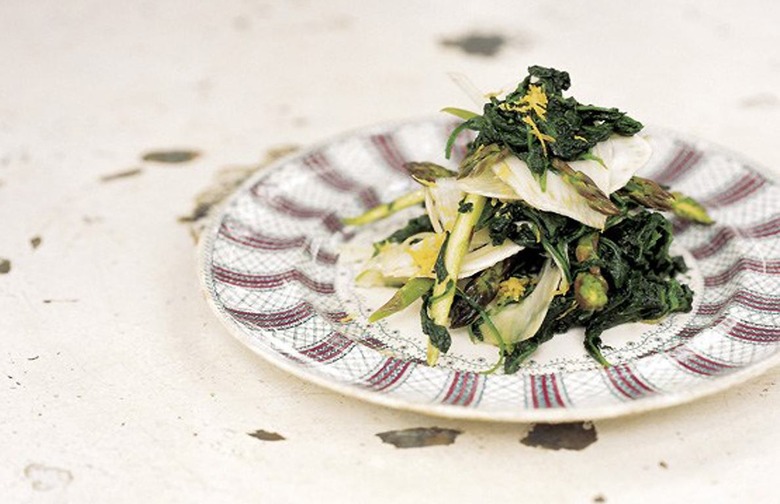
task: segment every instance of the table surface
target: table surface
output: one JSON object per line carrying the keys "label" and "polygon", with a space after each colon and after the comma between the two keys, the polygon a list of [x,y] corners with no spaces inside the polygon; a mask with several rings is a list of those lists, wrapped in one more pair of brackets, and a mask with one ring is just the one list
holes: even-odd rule
{"label": "table surface", "polygon": [[[198,285],[194,238],[201,223],[186,222],[238,179],[279,154],[367,124],[433,114],[443,106],[469,104],[447,76],[452,70],[467,75],[481,89],[494,89],[517,79],[531,63],[570,70],[577,96],[587,101],[619,105],[644,121],[704,138],[743,153],[769,170],[780,166],[776,132],[780,129],[780,3],[767,1],[546,2],[376,1],[72,2],[5,0],[0,13],[0,219],[2,223],[0,287],[0,497],[3,502],[420,502],[474,502],[488,499],[541,502],[777,502],[774,478],[780,458],[780,368],[714,396],[670,409],[594,423],[577,446],[560,447],[544,425],[484,423],[437,418],[370,405],[305,382],[272,367],[231,337],[206,305]],[[376,435],[406,428],[453,429],[450,443],[401,450]],[[190,161],[171,164],[144,155],[175,150],[198,154]]]}

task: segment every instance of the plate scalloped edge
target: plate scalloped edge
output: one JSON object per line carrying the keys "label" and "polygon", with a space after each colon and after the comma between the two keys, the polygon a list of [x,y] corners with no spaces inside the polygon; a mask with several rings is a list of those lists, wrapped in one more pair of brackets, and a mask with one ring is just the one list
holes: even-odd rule
{"label": "plate scalloped edge", "polygon": [[[343,394],[385,406],[451,418],[520,422],[562,422],[600,419],[638,413],[677,405],[718,392],[759,375],[780,363],[780,352],[775,341],[773,353],[745,367],[699,382],[693,387],[668,392],[664,391],[613,404],[559,407],[517,407],[510,409],[482,409],[472,404],[464,405],[436,402],[437,393],[429,401],[420,401],[379,392],[357,385],[352,381],[340,381],[331,374],[323,374],[317,365],[310,366],[295,356],[287,355],[259,342],[235,316],[230,313],[216,295],[213,271],[213,254],[223,220],[240,197],[263,180],[293,161],[323,150],[337,142],[391,132],[416,124],[443,124],[442,119],[422,119],[414,121],[399,121],[381,124],[348,132],[281,159],[252,176],[213,212],[209,225],[200,238],[198,250],[198,275],[208,303],[231,334],[267,361],[298,377]],[[744,157],[707,142],[657,128],[652,128],[653,134],[679,139],[686,145],[696,145],[699,149],[739,163],[752,172],[755,163],[745,161]],[[666,176],[679,176],[679,173],[672,173],[666,165]],[[767,169],[761,172],[771,174]]]}

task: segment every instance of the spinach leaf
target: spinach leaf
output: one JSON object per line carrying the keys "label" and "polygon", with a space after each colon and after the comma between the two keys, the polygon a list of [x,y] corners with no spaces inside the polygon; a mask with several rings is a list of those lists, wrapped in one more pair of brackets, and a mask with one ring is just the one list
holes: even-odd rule
{"label": "spinach leaf", "polygon": [[562,93],[570,87],[570,78],[567,72],[539,66],[530,66],[526,77],[522,80],[516,89],[501,100],[493,96],[484,106],[481,115],[471,116],[453,131],[445,149],[448,158],[455,138],[466,129],[478,132],[470,147],[471,154],[481,147],[496,144],[504,147],[528,165],[543,187],[547,170],[554,169],[551,159],[555,157],[568,161],[586,158],[592,147],[614,134],[632,136],[643,128],[642,124],[618,109],[582,104],[572,97],[564,97]]}
{"label": "spinach leaf", "polygon": [[430,341],[433,346],[445,354],[449,350],[451,343],[451,337],[446,327],[435,323],[428,314],[428,309],[431,299],[430,292],[422,297],[422,305],[420,313],[422,331],[428,336]]}
{"label": "spinach leaf", "polygon": [[397,230],[385,238],[373,244],[374,250],[374,256],[378,253],[384,245],[391,243],[402,243],[408,238],[416,234],[423,232],[433,232],[433,227],[427,214],[425,214],[418,217],[410,219],[405,226]]}

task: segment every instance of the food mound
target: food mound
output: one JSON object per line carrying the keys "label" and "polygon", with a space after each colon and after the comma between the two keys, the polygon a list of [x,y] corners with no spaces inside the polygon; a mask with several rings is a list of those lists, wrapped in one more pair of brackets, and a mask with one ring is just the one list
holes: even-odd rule
{"label": "food mound", "polygon": [[496,345],[501,353],[497,366],[512,374],[541,344],[573,327],[585,328],[584,348],[600,365],[609,366],[601,351],[603,331],[628,322],[657,320],[673,312],[690,312],[693,292],[674,277],[687,269],[683,257],[670,255],[672,225],[662,211],[702,224],[713,223],[703,207],[691,198],[634,174],[648,162],[652,149],[640,132],[644,126],[618,109],[583,104],[562,94],[571,86],[568,72],[533,65],[515,90],[501,99],[492,95],[479,114],[460,109],[444,109],[464,121],[454,129],[444,149],[448,160],[457,137],[466,130],[477,132],[456,172],[431,162],[410,162],[405,167],[420,189],[344,221],[350,225],[365,225],[409,207],[424,205],[424,213],[374,245],[374,255],[365,264],[356,281],[363,286],[398,286],[396,294],[370,317],[371,323],[400,311],[421,298],[421,329],[429,337],[427,359],[429,366],[450,349],[452,328],[467,327],[472,340]]}

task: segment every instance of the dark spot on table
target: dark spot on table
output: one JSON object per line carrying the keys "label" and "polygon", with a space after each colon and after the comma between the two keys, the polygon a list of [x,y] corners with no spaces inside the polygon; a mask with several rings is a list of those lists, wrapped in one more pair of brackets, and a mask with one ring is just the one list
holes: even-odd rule
{"label": "dark spot on table", "polygon": [[285,437],[277,433],[260,429],[253,432],[247,434],[251,437],[255,438],[262,441],[278,441],[285,440]]}
{"label": "dark spot on table", "polygon": [[658,465],[659,465],[660,468],[666,469],[668,468],[668,464],[664,461],[659,461]]}
{"label": "dark spot on table", "polygon": [[606,502],[606,499],[601,493],[593,498],[593,502],[596,503],[602,503]]}
{"label": "dark spot on table", "polygon": [[6,274],[10,272],[11,270],[12,264],[10,260],[2,258],[0,258],[0,274]]}
{"label": "dark spot on table", "polygon": [[38,359],[39,359],[39,357],[41,356],[37,355],[33,357],[28,357],[27,360],[30,361],[34,361]]}
{"label": "dark spot on table", "polygon": [[44,299],[43,302],[44,304],[59,303],[75,303],[79,301],[78,299]]}
{"label": "dark spot on table", "polygon": [[507,41],[504,36],[497,34],[490,34],[471,33],[452,39],[441,39],[440,44],[445,47],[458,49],[469,55],[475,55],[487,57],[492,57],[497,55]]}
{"label": "dark spot on table", "polygon": [[191,161],[199,156],[199,152],[192,150],[168,150],[166,151],[152,151],[143,155],[142,160],[160,163],[171,164],[178,164]]}
{"label": "dark spot on table", "polygon": [[392,444],[397,448],[412,448],[453,444],[455,440],[462,432],[458,430],[435,427],[421,427],[389,431],[376,434],[384,443]]}
{"label": "dark spot on table", "polygon": [[207,216],[210,210],[215,203],[213,203],[206,201],[196,201],[196,204],[190,214],[178,218],[178,222],[183,223],[192,223],[197,221]]}
{"label": "dark spot on table", "polygon": [[30,239],[30,244],[32,248],[32,249],[36,249],[41,245],[42,241],[42,237],[36,235]]}
{"label": "dark spot on table", "polygon": [[551,424],[543,423],[534,424],[529,432],[520,442],[527,446],[556,450],[564,449],[567,450],[582,450],[597,441],[597,433],[595,427],[591,423],[579,422],[572,423]]}
{"label": "dark spot on table", "polygon": [[140,168],[134,168],[132,169],[126,170],[104,175],[100,177],[100,181],[104,183],[114,181],[116,180],[129,178],[137,176],[141,174],[143,170]]}

